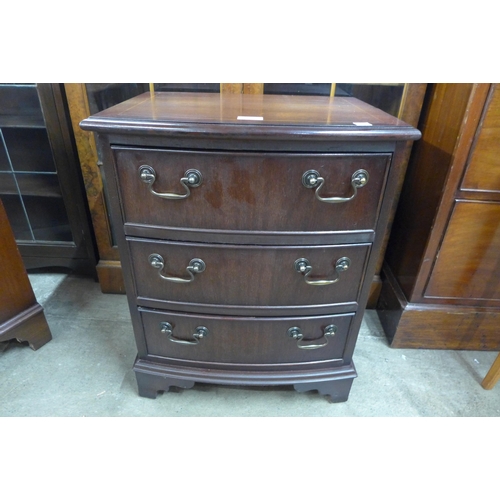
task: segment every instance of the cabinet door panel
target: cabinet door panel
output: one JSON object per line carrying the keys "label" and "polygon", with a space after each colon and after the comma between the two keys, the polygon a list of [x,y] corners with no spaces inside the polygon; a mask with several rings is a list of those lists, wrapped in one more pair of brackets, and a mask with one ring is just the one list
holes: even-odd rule
{"label": "cabinet door panel", "polygon": [[500,156],[498,153],[498,145],[500,142],[500,86],[497,85],[494,91],[484,119],[483,125],[480,129],[467,168],[462,185],[462,189],[466,190],[481,191],[491,191],[500,192]]}
{"label": "cabinet door panel", "polygon": [[440,250],[425,293],[425,297],[454,298],[461,299],[461,303],[465,305],[497,305],[500,300],[500,203],[457,201],[443,240]]}

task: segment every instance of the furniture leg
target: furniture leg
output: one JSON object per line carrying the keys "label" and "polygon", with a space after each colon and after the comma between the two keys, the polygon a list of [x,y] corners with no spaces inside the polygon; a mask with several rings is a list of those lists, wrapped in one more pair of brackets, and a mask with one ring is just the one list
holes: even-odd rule
{"label": "furniture leg", "polygon": [[481,386],[485,389],[489,390],[493,388],[500,378],[500,354],[499,354],[481,383]]}
{"label": "furniture leg", "polygon": [[330,403],[344,402],[347,401],[353,380],[351,377],[350,379],[336,380],[320,382],[304,383],[294,384],[294,389],[298,392],[304,392],[312,390],[317,390],[321,395],[326,396]]}
{"label": "furniture leg", "polygon": [[176,379],[140,372],[136,372],[136,376],[139,396],[152,399],[156,399],[158,392],[161,391],[168,392],[171,386],[179,387],[185,389],[191,389],[194,385],[194,381]]}

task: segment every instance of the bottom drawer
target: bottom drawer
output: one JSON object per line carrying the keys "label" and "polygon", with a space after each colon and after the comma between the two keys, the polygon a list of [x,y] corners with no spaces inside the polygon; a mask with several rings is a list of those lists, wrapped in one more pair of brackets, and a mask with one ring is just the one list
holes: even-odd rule
{"label": "bottom drawer", "polygon": [[143,323],[148,356],[207,363],[241,364],[248,365],[276,365],[293,363],[338,361],[342,360],[348,334],[354,313],[303,317],[257,318],[184,314],[139,308]]}

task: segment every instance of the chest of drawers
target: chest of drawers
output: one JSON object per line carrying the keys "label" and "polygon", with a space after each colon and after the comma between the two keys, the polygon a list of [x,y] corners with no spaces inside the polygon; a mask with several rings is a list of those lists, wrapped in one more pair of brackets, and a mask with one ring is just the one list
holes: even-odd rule
{"label": "chest of drawers", "polygon": [[393,205],[400,172],[395,167],[407,141],[420,137],[416,129],[354,98],[334,98],[295,96],[160,93],[144,94],[84,120],[80,127],[96,132],[109,191],[109,208],[115,225],[138,352],[134,366],[140,395],[152,398],[173,386],[189,388],[196,382],[250,385],[293,385],[297,391],[317,390],[335,402],[346,401],[356,373],[352,357],[380,247]]}

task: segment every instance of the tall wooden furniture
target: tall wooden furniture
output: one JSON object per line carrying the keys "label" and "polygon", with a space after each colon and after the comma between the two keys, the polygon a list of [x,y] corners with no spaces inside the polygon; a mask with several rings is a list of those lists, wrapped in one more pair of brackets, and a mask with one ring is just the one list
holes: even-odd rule
{"label": "tall wooden furniture", "polygon": [[69,268],[85,274],[94,275],[96,258],[82,177],[71,132],[71,126],[68,118],[63,87],[59,84],[0,84],[0,194],[25,265],[28,269],[57,266]]}
{"label": "tall wooden furniture", "polygon": [[52,338],[42,307],[37,302],[34,294],[11,228],[1,200],[0,201],[0,336],[0,342],[15,339],[22,341],[27,341],[33,350],[40,348]]}
{"label": "tall wooden furniture", "polygon": [[109,191],[109,202],[114,222],[139,355],[134,365],[140,395],[154,398],[159,390],[167,391],[170,386],[192,387],[195,382],[262,385],[291,384],[299,391],[318,390],[335,401],[346,401],[355,373],[352,356],[388,220],[396,194],[406,142],[420,137],[419,131],[393,117],[354,98],[221,94],[146,93],[82,121],[82,129],[96,131]]}
{"label": "tall wooden furniture", "polygon": [[[148,89],[147,84],[74,84],[65,84],[77,146],[99,252],[99,260],[97,270],[102,291],[108,293],[124,293],[124,287],[119,254],[107,204],[107,183],[102,170],[102,163],[97,150],[93,134],[80,128],[79,123],[88,116],[139,93]],[[351,92],[364,101],[391,112],[400,119],[413,126],[417,125],[425,92],[426,84],[367,84],[363,85],[337,84],[338,93]],[[320,93],[330,96],[332,84],[306,84],[220,83],[205,84],[159,83],[154,86],[158,90],[231,94],[287,94],[294,93],[308,95]],[[375,307],[381,287],[380,273],[385,247],[388,237],[393,214],[389,216],[380,258],[377,265],[368,303],[369,307]],[[405,154],[401,156],[401,166],[397,168],[400,176],[398,184],[401,187],[411,147],[410,141],[406,148]]]}
{"label": "tall wooden furniture", "polygon": [[115,239],[115,234],[108,211],[107,188],[104,176],[101,168],[102,164],[96,146],[93,133],[82,130],[79,126],[80,121],[87,117],[98,108],[105,109],[109,104],[121,102],[133,93],[146,90],[146,84],[141,89],[140,84],[129,85],[107,84],[92,84],[90,97],[85,84],[65,84],[65,89],[68,101],[73,131],[79,156],[81,169],[85,184],[86,195],[94,230],[99,257],[96,268],[101,290],[105,293],[125,293],[120,257]]}
{"label": "tall wooden furniture", "polygon": [[420,126],[424,137],[414,146],[386,254],[383,288],[378,305],[379,315],[392,347],[491,350],[500,350],[500,86],[496,84],[437,84],[429,87]]}

